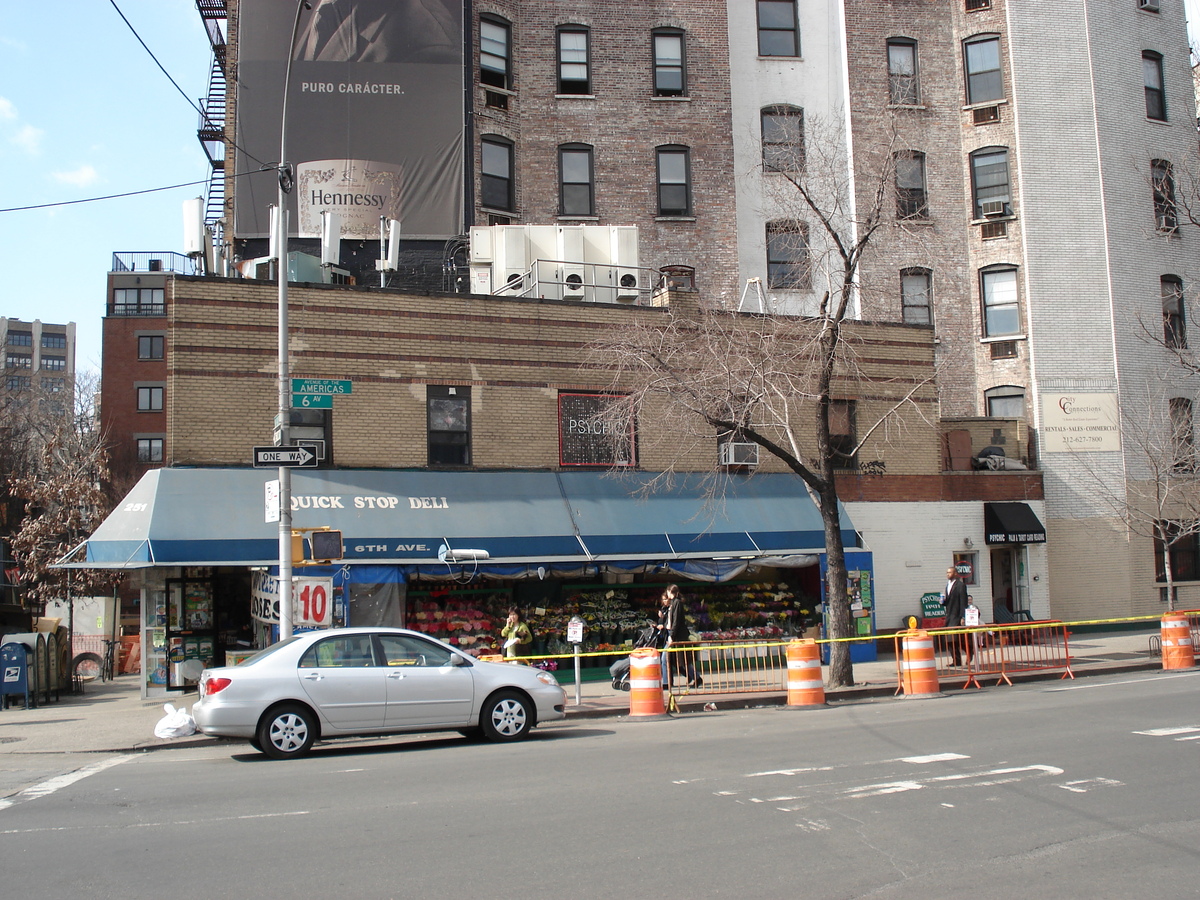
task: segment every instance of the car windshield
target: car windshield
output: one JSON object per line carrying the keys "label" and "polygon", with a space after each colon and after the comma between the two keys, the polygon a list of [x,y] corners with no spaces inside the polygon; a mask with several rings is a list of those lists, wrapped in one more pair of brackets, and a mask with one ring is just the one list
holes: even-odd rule
{"label": "car windshield", "polygon": [[280,641],[258,652],[252,656],[248,657],[239,664],[240,667],[250,666],[260,662],[298,639],[298,635],[290,638]]}

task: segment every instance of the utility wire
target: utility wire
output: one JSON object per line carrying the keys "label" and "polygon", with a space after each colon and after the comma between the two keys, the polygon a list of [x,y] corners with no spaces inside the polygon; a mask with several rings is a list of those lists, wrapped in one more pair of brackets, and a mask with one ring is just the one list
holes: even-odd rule
{"label": "utility wire", "polygon": [[0,213],[35,210],[77,204],[94,202],[153,193],[185,187],[207,184],[208,179],[201,180],[154,188],[96,197],[9,208],[0,208]]}
{"label": "utility wire", "polygon": [[203,120],[208,121],[207,114],[187,95],[146,44],[118,6],[114,0],[110,0],[111,5],[134,36],[162,72],[193,109],[197,111]]}

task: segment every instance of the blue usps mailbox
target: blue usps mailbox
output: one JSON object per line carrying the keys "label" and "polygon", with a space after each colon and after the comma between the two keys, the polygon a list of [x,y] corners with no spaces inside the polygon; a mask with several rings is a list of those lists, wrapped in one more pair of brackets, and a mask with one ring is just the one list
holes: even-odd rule
{"label": "blue usps mailbox", "polygon": [[26,710],[31,708],[31,695],[29,679],[28,652],[25,645],[16,643],[6,643],[0,649],[0,707],[7,706],[9,695],[23,696]]}

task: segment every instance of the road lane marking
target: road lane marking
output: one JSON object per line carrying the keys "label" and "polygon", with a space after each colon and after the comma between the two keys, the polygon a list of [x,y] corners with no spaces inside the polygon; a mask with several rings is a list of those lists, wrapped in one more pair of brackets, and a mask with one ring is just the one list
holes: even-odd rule
{"label": "road lane marking", "polygon": [[166,822],[154,822],[119,824],[103,821],[93,825],[78,825],[21,829],[0,830],[0,835],[30,834],[48,832],[62,832],[94,829],[99,828],[158,828],[174,826],[190,826],[201,825],[205,826],[216,823],[310,815],[312,811],[289,811],[289,812],[227,816],[203,819],[181,820]]}
{"label": "road lane marking", "polygon": [[1030,765],[1032,766],[999,768],[979,772],[959,773],[922,779],[903,780],[866,785],[842,790],[841,793],[851,799],[860,799],[894,793],[898,793],[922,789],[927,786],[972,780],[976,786],[994,786],[1018,781],[1023,774],[1060,775],[1065,771],[1057,767],[1044,765]]}
{"label": "road lane marking", "polygon": [[83,779],[112,767],[129,761],[135,757],[129,755],[124,755],[97,762],[68,773],[54,777],[4,798],[0,798],[0,811],[17,804],[47,796]]}
{"label": "road lane marking", "polygon": [[1076,684],[1059,687],[1047,688],[1044,692],[1059,692],[1077,690],[1101,688],[1133,684],[1141,684],[1152,681],[1186,677],[1195,673],[1190,672],[1170,675],[1150,676],[1143,678],[1117,681]]}
{"label": "road lane marking", "polygon": [[1150,736],[1170,736],[1200,732],[1200,727],[1194,726],[1173,726],[1132,732],[1136,734]]}
{"label": "road lane marking", "polygon": [[916,764],[923,764],[935,762],[941,762],[968,759],[971,757],[961,754],[948,752],[944,753],[899,758],[894,761]]}
{"label": "road lane marking", "polygon": [[1084,779],[1064,783],[1056,786],[1068,791],[1078,793],[1086,793],[1090,787],[1124,786],[1123,782],[1118,781],[1105,778],[1098,777],[1096,778]]}

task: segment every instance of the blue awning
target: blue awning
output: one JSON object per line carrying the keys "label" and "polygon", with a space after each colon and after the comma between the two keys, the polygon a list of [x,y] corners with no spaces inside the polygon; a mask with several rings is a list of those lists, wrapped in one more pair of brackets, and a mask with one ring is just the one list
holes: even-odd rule
{"label": "blue awning", "polygon": [[[440,564],[439,550],[483,550],[492,565],[650,560],[742,558],[819,552],[825,547],[820,515],[799,479],[790,475],[723,476],[716,502],[707,500],[706,482],[699,476],[679,478],[672,487],[639,497],[651,474],[612,477],[596,472],[448,472],[421,470],[295,470],[292,475],[293,528],[328,527],[343,532],[345,563]],[[265,485],[277,477],[274,469],[165,468],[149,471],[80,549],[64,563],[85,567],[130,568],[157,566],[270,565],[278,561],[278,523],[265,521]],[[843,511],[844,541],[853,547],[856,535]]]}

